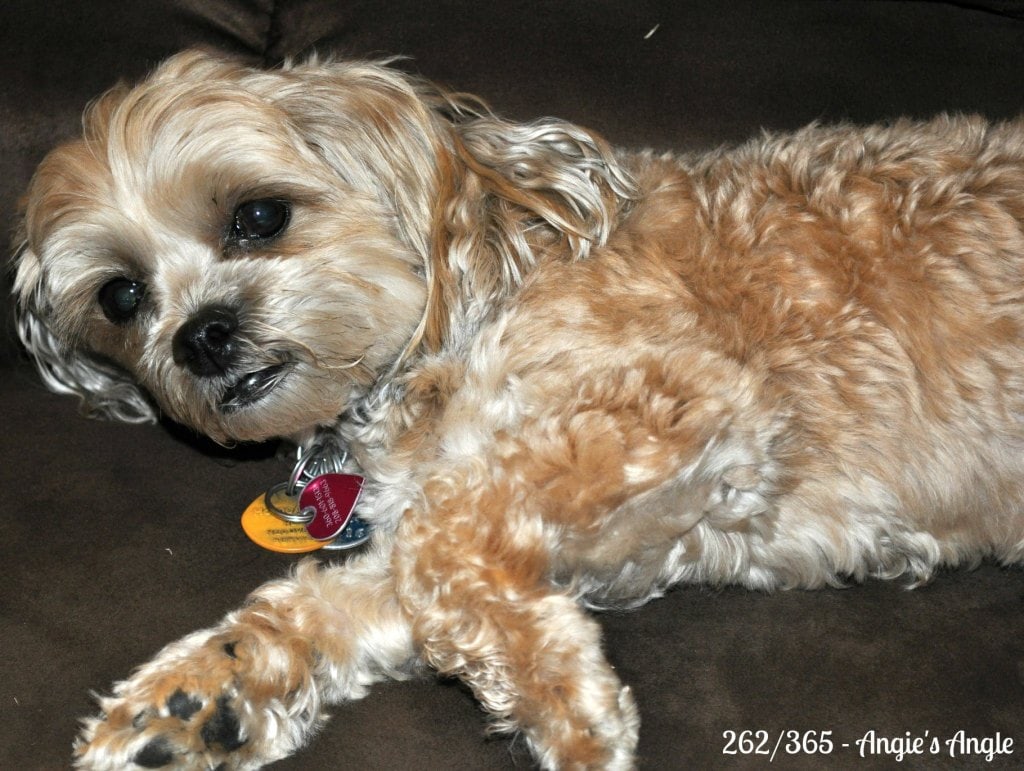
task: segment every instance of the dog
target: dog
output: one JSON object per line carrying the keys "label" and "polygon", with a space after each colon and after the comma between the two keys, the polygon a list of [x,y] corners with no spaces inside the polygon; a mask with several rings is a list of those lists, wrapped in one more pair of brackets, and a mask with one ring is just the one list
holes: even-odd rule
{"label": "dog", "polygon": [[357,512],[374,533],[364,549],[335,564],[300,563],[289,577],[266,584],[220,623],[171,644],[106,696],[74,746],[78,768],[256,768],[297,751],[323,725],[328,705],[364,696],[372,683],[428,668],[466,682],[500,731],[521,733],[542,768],[633,768],[640,719],[630,692],[605,659],[592,609],[636,607],[682,582],[771,589],[845,584],[876,576],[924,582],[940,567],[1024,558],[1024,119],[1000,123],[962,116],[863,127],[818,125],[698,155],[617,150],[591,131],[563,121],[508,122],[477,101],[400,72],[390,64],[310,59],[266,70],[192,50],[172,57],[136,87],[118,86],[88,108],[83,136],[48,155],[29,184],[16,251],[15,293],[20,336],[50,388],[78,395],[91,414],[141,422],[162,414],[225,443],[286,437],[302,446],[324,431],[339,438],[366,479]]}

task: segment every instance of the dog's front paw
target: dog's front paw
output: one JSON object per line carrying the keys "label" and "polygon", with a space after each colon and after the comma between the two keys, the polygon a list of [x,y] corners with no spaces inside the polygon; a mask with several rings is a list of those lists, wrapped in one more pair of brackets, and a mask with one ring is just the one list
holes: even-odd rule
{"label": "dog's front paw", "polygon": [[586,769],[601,769],[605,771],[630,771],[635,768],[635,756],[639,727],[639,716],[630,689],[626,687],[617,687],[600,694],[595,690],[581,707],[580,714],[563,720],[546,720],[542,723],[525,727],[527,740],[544,769],[564,771],[582,771]]}
{"label": "dog's front paw", "polygon": [[84,721],[84,731],[75,746],[76,767],[98,771],[137,767],[228,771],[236,769],[256,769],[299,748],[322,721],[316,690],[309,666],[311,652],[297,640],[269,639],[265,629],[239,637],[239,629],[200,631],[166,647],[153,661],[139,669],[130,680],[116,684],[113,696],[100,699],[103,714]]}

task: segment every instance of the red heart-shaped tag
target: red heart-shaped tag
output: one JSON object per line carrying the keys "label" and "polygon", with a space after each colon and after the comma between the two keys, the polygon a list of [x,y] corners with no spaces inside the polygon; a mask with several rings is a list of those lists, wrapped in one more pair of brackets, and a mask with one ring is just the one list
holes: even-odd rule
{"label": "red heart-shaped tag", "polygon": [[345,527],[360,496],[364,479],[360,475],[331,473],[319,476],[308,483],[301,493],[299,499],[300,511],[311,507],[315,512],[313,520],[304,526],[311,537],[317,540],[328,540],[333,538]]}

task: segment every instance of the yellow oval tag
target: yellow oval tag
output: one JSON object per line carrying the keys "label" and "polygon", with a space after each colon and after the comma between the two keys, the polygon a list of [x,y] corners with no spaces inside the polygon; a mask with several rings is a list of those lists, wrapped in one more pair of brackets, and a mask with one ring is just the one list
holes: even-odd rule
{"label": "yellow oval tag", "polygon": [[[302,524],[286,522],[268,511],[262,494],[251,503],[241,516],[241,524],[245,533],[254,543],[268,550],[284,553],[301,553],[313,551],[322,548],[326,542],[312,539]],[[277,497],[273,502],[275,506],[279,505]],[[296,501],[293,506],[297,510],[298,506]]]}

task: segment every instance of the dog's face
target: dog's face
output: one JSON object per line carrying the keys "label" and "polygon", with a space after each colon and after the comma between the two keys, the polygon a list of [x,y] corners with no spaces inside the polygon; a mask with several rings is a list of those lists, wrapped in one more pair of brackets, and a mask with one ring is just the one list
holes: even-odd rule
{"label": "dog's face", "polygon": [[28,190],[15,279],[19,334],[51,389],[79,395],[91,413],[129,420],[153,419],[153,401],[165,414],[222,442],[286,436],[302,441],[318,425],[332,424],[353,399],[394,370],[421,344],[435,350],[469,313],[484,314],[520,280],[540,252],[578,259],[606,238],[621,202],[632,197],[634,188],[603,141],[578,127],[556,121],[516,124],[492,116],[476,102],[375,64],[310,61],[268,72],[192,51],[171,58],[139,86],[112,90],[86,111],[84,137],[54,151],[43,161]]}
{"label": "dog's face", "polygon": [[[38,359],[52,353],[63,379],[86,380],[85,369],[113,388],[136,382],[171,417],[221,441],[298,435],[337,418],[355,388],[365,387],[404,350],[422,317],[426,294],[422,251],[411,232],[429,205],[430,123],[402,82],[384,82],[382,70],[317,72],[316,68],[261,73],[192,53],[173,59],[139,87],[111,92],[91,109],[83,138],[52,152],[37,172],[26,200],[24,241],[15,275],[23,337]],[[408,200],[396,200],[394,175],[412,168],[421,176],[400,182]]]}

